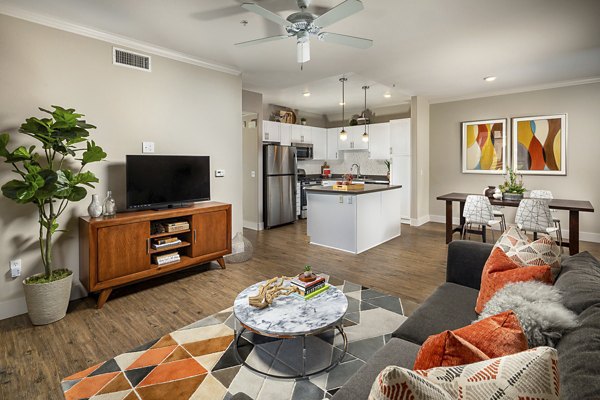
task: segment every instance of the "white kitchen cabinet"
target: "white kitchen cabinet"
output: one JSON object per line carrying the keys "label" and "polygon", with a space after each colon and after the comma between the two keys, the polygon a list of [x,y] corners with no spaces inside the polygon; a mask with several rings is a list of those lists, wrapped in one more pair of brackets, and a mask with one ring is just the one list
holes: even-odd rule
{"label": "white kitchen cabinet", "polygon": [[292,143],[312,143],[312,135],[310,126],[300,125],[291,125],[291,133]]}
{"label": "white kitchen cabinet", "polygon": [[339,160],[340,156],[338,149],[339,133],[342,128],[328,128],[327,131],[327,160]]}
{"label": "white kitchen cabinet", "polygon": [[348,135],[347,140],[343,141],[339,140],[338,150],[368,150],[368,142],[362,142],[362,136],[365,129],[364,125],[356,125],[354,126],[349,126],[345,128]]}
{"label": "white kitchen cabinet", "polygon": [[411,122],[409,117],[405,119],[399,119],[390,121],[390,153],[393,155],[411,155]]}
{"label": "white kitchen cabinet", "polygon": [[280,144],[286,146],[290,146],[292,141],[291,135],[292,129],[293,124],[281,123],[280,124]]}
{"label": "white kitchen cabinet", "polygon": [[280,142],[280,123],[272,121],[263,121],[262,134],[262,138],[263,142]]}
{"label": "white kitchen cabinet", "polygon": [[311,136],[313,147],[313,160],[327,160],[327,131],[325,128],[313,127],[311,129]]}
{"label": "white kitchen cabinet", "polygon": [[379,123],[375,124],[369,125],[369,140],[368,144],[369,148],[369,159],[376,160],[386,160],[390,158],[390,123]]}

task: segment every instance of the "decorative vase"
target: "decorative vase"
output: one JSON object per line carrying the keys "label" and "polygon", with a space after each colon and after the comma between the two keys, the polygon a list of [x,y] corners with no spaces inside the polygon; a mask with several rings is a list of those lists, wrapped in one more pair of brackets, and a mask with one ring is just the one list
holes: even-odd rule
{"label": "decorative vase", "polygon": [[70,275],[62,279],[46,283],[37,283],[27,284],[23,279],[23,284],[29,317],[33,325],[45,325],[62,319],[66,314],[70,297],[73,276],[72,272]]}
{"label": "decorative vase", "polygon": [[97,194],[93,194],[92,196],[92,200],[87,210],[90,217],[95,218],[96,218],[102,215],[103,209],[101,202],[100,202]]}
{"label": "decorative vase", "polygon": [[505,200],[512,200],[514,201],[523,199],[523,194],[521,193],[510,193],[506,192],[502,194]]}
{"label": "decorative vase", "polygon": [[489,198],[493,197],[493,196],[495,192],[495,186],[488,186],[488,188],[484,190],[484,195]]}
{"label": "decorative vase", "polygon": [[106,216],[114,216],[116,213],[116,203],[112,196],[112,192],[110,190],[107,192],[107,196],[104,202],[103,211],[103,215]]}

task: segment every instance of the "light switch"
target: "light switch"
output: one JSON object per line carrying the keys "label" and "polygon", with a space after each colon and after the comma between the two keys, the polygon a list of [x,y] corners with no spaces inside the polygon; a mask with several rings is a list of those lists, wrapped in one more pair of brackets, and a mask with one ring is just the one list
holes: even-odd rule
{"label": "light switch", "polygon": [[155,149],[154,151],[155,147],[154,142],[143,142],[142,152],[145,153],[154,153]]}
{"label": "light switch", "polygon": [[251,171],[251,177],[254,178],[256,177],[256,172],[255,171]]}
{"label": "light switch", "polygon": [[224,177],[225,175],[225,170],[217,169],[219,170],[215,170],[215,177]]}

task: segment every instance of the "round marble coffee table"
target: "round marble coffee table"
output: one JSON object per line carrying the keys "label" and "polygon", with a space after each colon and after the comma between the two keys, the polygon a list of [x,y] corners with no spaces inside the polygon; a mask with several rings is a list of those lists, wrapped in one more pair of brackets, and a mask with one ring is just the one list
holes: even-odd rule
{"label": "round marble coffee table", "polygon": [[[239,362],[253,371],[273,378],[290,379],[305,378],[329,371],[339,364],[346,354],[348,343],[346,335],[343,330],[342,319],[348,307],[348,301],[342,291],[331,285],[328,290],[310,299],[306,300],[296,295],[292,295],[277,297],[271,306],[263,309],[259,309],[249,305],[248,297],[258,294],[259,285],[265,281],[254,284],[242,291],[234,301],[233,311],[234,315],[241,326],[241,330],[235,329],[234,352]],[[239,339],[246,330],[265,336],[286,339],[300,338],[302,342],[302,372],[298,375],[275,375],[257,369],[246,363],[239,354],[238,349]],[[331,329],[337,329],[343,337],[344,344],[343,353],[326,367],[309,373],[306,372],[306,336],[318,334]]]}

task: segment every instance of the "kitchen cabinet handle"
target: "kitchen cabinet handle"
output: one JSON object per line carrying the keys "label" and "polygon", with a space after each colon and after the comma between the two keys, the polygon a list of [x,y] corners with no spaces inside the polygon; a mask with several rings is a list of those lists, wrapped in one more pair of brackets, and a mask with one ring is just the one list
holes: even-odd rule
{"label": "kitchen cabinet handle", "polygon": [[197,231],[195,228],[193,231],[193,240],[195,244],[197,241]]}
{"label": "kitchen cabinet handle", "polygon": [[393,154],[393,147],[390,147],[390,154]]}
{"label": "kitchen cabinet handle", "polygon": [[150,251],[150,240],[152,239],[148,238],[146,240],[146,251],[148,255]]}
{"label": "kitchen cabinet handle", "polygon": [[265,136],[268,141],[269,138],[269,133],[267,132],[265,132]]}

